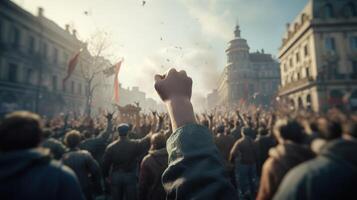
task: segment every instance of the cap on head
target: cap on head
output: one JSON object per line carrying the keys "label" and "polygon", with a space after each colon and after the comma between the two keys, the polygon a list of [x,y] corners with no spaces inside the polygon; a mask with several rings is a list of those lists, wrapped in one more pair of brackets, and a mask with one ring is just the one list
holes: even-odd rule
{"label": "cap on head", "polygon": [[123,124],[118,125],[117,130],[119,134],[119,136],[127,136],[127,135],[129,131],[129,125],[125,123],[121,123]]}

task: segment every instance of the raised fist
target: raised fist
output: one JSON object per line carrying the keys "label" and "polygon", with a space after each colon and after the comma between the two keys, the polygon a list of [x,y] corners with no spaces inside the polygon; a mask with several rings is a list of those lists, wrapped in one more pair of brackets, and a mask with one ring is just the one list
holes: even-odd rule
{"label": "raised fist", "polygon": [[191,78],[187,76],[186,72],[182,70],[182,71],[177,72],[176,69],[172,68],[165,74],[163,75],[155,75],[155,84],[154,86],[157,92],[161,98],[164,102],[174,99],[181,99],[190,100],[192,93],[192,80]]}

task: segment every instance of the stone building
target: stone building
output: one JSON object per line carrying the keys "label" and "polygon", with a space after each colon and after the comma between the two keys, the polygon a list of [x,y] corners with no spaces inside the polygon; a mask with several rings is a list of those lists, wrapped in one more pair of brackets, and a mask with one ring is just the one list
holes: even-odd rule
{"label": "stone building", "polygon": [[49,114],[71,110],[78,110],[83,106],[84,100],[85,84],[78,71],[75,71],[65,85],[62,85],[62,79],[66,76],[68,60],[81,48],[83,48],[78,65],[87,65],[90,59],[90,55],[86,48],[86,44],[77,39],[76,30],[70,32],[68,24],[64,30],[53,22],[45,17],[43,8],[39,8],[37,17],[31,14],[21,8],[11,1],[5,0],[0,2],[0,106],[0,113],[4,113],[12,110],[23,109]]}
{"label": "stone building", "polygon": [[[275,60],[274,60],[271,54],[266,54],[263,50],[252,53],[249,52],[250,49],[246,40],[241,37],[240,27],[237,25],[234,32],[235,38],[229,42],[228,50],[226,50],[227,56],[227,64],[220,78],[217,91],[209,95],[211,99],[216,100],[215,105],[221,105],[232,107],[244,102],[247,103],[270,105],[270,100],[274,97],[280,82],[279,63]],[[215,106],[213,105],[207,105],[210,107]]]}
{"label": "stone building", "polygon": [[333,1],[331,0],[310,0],[305,7],[292,23],[287,24],[287,31],[283,39],[279,54],[281,77],[281,87],[279,91],[281,98],[296,108],[304,108],[311,109],[315,111],[323,111],[330,107],[340,107],[356,109],[357,107],[357,20],[356,1],[346,0]]}

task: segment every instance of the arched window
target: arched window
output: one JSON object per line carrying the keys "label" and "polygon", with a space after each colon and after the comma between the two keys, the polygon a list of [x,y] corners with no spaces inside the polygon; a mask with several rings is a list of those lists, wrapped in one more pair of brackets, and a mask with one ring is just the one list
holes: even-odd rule
{"label": "arched window", "polygon": [[298,100],[298,108],[303,108],[303,101],[301,97],[299,97]]}
{"label": "arched window", "polygon": [[332,18],[334,16],[333,7],[331,4],[326,4],[323,9],[323,14],[325,18]]}
{"label": "arched window", "polygon": [[309,93],[306,97],[306,106],[308,110],[310,110],[312,106],[311,103],[311,96]]}

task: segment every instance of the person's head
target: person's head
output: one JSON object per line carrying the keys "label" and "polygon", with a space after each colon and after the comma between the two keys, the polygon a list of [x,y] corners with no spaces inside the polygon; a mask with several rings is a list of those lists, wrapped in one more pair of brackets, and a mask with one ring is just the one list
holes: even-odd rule
{"label": "person's head", "polygon": [[223,134],[225,131],[225,126],[223,125],[219,125],[216,130],[217,132],[217,134]]}
{"label": "person's head", "polygon": [[348,137],[352,137],[353,139],[357,139],[357,120],[351,119],[348,120],[348,121],[344,123],[343,128],[343,130],[344,134],[348,136]]}
{"label": "person's head", "polygon": [[41,141],[43,136],[43,132],[41,122],[41,118],[36,114],[30,112],[24,111],[16,111],[5,116],[4,120],[0,124],[0,151],[8,151],[21,150],[33,148],[37,147]]}
{"label": "person's head", "polygon": [[117,130],[120,137],[126,137],[128,135],[129,129],[129,125],[125,123],[121,123],[123,124],[118,125]]}
{"label": "person's head", "polygon": [[259,128],[258,130],[258,134],[262,136],[268,135],[269,132],[268,129],[264,128]]}
{"label": "person's head", "polygon": [[254,138],[254,131],[249,127],[242,127],[241,132],[242,135],[250,138]]}
{"label": "person's head", "polygon": [[206,119],[205,119],[201,121],[201,125],[207,128],[209,128],[209,121]]}
{"label": "person's head", "polygon": [[47,128],[43,129],[43,138],[49,138],[53,135],[53,131],[51,130],[52,129]]}
{"label": "person's head", "polygon": [[274,127],[274,133],[279,142],[282,143],[285,141],[290,141],[296,143],[303,143],[305,138],[304,128],[303,127],[298,121],[294,120],[281,119],[277,121]]}
{"label": "person's head", "polygon": [[81,141],[81,137],[80,132],[75,130],[70,130],[72,131],[67,132],[65,136],[64,141],[67,146],[72,149],[72,148],[76,148],[79,144]]}
{"label": "person's head", "polygon": [[320,117],[317,121],[317,126],[319,133],[321,136],[323,138],[327,140],[331,140],[339,138],[342,136],[342,126],[340,122],[334,120],[330,120],[324,117]]}
{"label": "person's head", "polygon": [[92,137],[92,132],[88,130],[84,130],[82,131],[81,131],[85,139],[93,138]]}
{"label": "person's head", "polygon": [[152,135],[150,139],[151,145],[150,149],[152,150],[156,150],[161,149],[166,147],[166,138],[164,134],[160,133],[155,133],[157,134]]}

